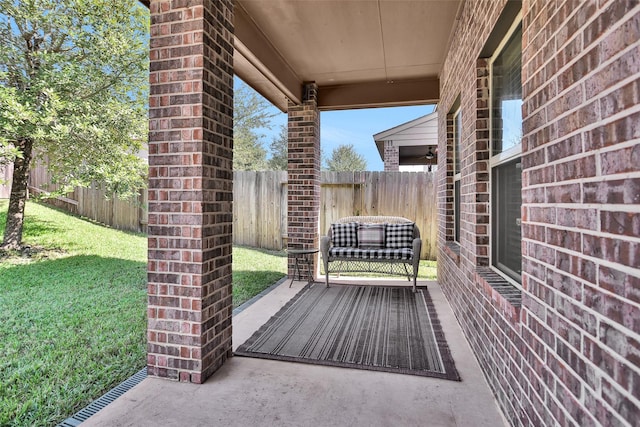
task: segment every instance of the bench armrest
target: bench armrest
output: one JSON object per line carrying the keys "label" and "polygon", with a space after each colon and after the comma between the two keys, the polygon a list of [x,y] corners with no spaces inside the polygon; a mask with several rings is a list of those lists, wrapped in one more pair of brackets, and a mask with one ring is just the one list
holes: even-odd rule
{"label": "bench armrest", "polygon": [[321,236],[320,243],[320,248],[321,252],[328,252],[330,244],[330,240],[329,236]]}
{"label": "bench armrest", "polygon": [[329,258],[330,236],[322,236],[320,240],[320,249],[322,256],[322,260],[324,268],[326,284],[327,288],[329,285],[329,275],[328,270],[329,272],[328,266]]}
{"label": "bench armrest", "polygon": [[322,255],[324,259],[328,259],[328,255],[330,244],[330,240],[329,236],[322,236],[320,242],[320,250]]}
{"label": "bench armrest", "polygon": [[412,247],[413,251],[413,263],[414,277],[417,277],[420,259],[421,250],[422,242],[420,238],[415,238],[413,241]]}

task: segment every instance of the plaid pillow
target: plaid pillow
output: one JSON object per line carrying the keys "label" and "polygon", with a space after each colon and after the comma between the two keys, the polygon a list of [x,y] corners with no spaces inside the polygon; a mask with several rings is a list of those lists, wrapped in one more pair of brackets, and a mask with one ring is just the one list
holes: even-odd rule
{"label": "plaid pillow", "polygon": [[364,249],[379,249],[384,248],[385,238],[385,224],[359,224],[357,235],[358,237],[358,247]]}
{"label": "plaid pillow", "polygon": [[332,236],[331,238],[332,246],[337,247],[357,247],[357,231],[358,223],[350,223],[338,224],[340,223],[331,224],[331,231]]}
{"label": "plaid pillow", "polygon": [[407,223],[405,224],[387,224],[386,227],[385,239],[387,248],[412,248],[413,237],[414,223]]}

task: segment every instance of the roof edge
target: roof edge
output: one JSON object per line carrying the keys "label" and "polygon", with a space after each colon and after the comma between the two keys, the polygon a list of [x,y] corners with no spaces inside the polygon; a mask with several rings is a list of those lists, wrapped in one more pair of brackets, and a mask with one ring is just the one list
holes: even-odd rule
{"label": "roof edge", "polygon": [[403,131],[412,127],[426,123],[437,119],[438,115],[436,109],[433,112],[426,115],[401,124],[394,127],[378,133],[373,135],[374,141],[378,142],[383,140],[391,136],[396,133]]}

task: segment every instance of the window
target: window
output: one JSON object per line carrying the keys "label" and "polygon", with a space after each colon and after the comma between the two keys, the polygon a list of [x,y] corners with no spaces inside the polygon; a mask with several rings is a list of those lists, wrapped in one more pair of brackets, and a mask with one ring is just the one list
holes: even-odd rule
{"label": "window", "polygon": [[521,79],[522,27],[518,22],[507,35],[491,60],[491,181],[492,226],[491,233],[491,265],[504,275],[519,283],[521,282],[521,187],[521,167],[522,111],[522,83]]}
{"label": "window", "polygon": [[461,174],[461,132],[462,128],[461,119],[461,113],[459,108],[453,115],[453,140],[454,162],[454,240],[460,244],[460,196]]}

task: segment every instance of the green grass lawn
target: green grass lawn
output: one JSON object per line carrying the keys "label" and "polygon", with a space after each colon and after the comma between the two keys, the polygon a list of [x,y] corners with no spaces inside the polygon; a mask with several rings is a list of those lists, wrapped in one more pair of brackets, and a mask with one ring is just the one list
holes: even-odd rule
{"label": "green grass lawn", "polygon": [[279,280],[286,275],[287,269],[287,257],[285,251],[273,251],[235,246],[233,250],[233,304],[234,308],[248,300]]}
{"label": "green grass lawn", "polygon": [[418,279],[437,280],[437,262],[430,260],[421,260],[419,269],[418,274]]}
{"label": "green grass lawn", "polygon": [[[120,232],[29,201],[26,210],[24,243],[31,246],[30,257],[0,257],[0,426],[45,426],[60,422],[142,368],[146,362],[146,236],[139,234]],[[239,305],[286,275],[286,259],[285,254],[235,247],[233,257],[234,305]],[[8,201],[0,199],[0,230],[4,230]]]}

